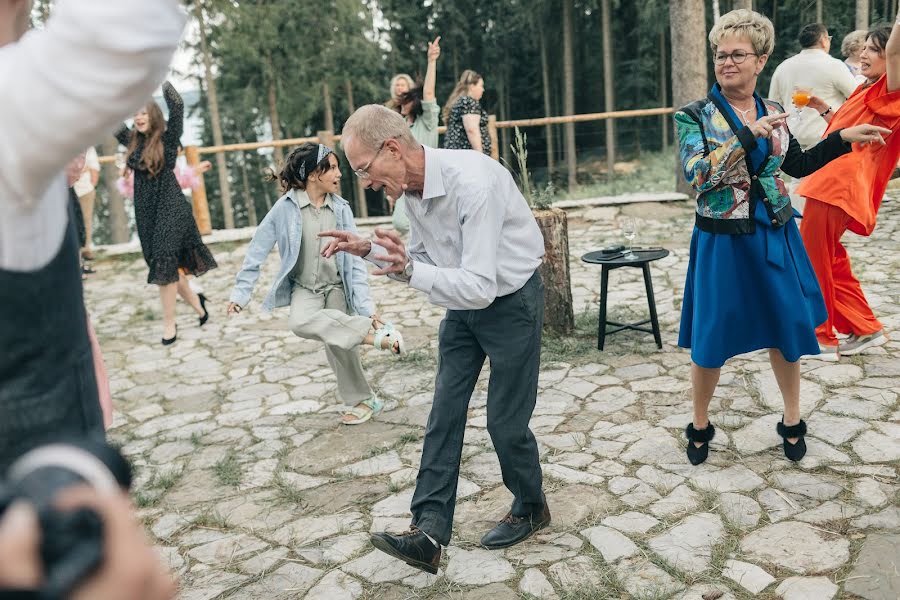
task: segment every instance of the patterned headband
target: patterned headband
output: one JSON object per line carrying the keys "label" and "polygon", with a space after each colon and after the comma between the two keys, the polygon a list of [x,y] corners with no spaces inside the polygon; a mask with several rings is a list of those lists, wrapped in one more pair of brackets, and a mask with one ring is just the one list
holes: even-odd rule
{"label": "patterned headband", "polygon": [[308,172],[310,175],[321,162],[324,158],[333,153],[333,150],[320,143],[318,144],[316,156],[314,161],[309,158],[303,160],[299,169],[298,174],[301,181],[306,181]]}

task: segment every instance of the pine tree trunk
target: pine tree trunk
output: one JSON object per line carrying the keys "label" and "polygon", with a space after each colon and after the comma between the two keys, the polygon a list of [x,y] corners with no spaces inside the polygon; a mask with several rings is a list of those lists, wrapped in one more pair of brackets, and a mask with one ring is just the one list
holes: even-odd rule
{"label": "pine tree trunk", "polygon": [[816,22],[822,23],[824,19],[823,3],[824,4],[823,0],[816,0]]}
{"label": "pine tree trunk", "polygon": [[720,5],[719,0],[712,0],[713,22],[715,22],[721,16]]}
{"label": "pine tree trunk", "polygon": [[334,127],[333,108],[329,84],[325,81],[322,85],[324,116],[324,129],[328,131],[334,131]]}
{"label": "pine tree trunk", "polygon": [[856,0],[856,22],[855,29],[860,30],[867,30],[869,27],[870,16],[869,15],[869,0]]}
{"label": "pine tree trunk", "polygon": [[[201,2],[197,1],[194,6],[200,35],[201,51],[204,67],[204,76],[210,113],[210,118],[213,141],[214,145],[220,146],[224,145],[216,84],[213,73],[206,32],[206,25]],[[234,218],[228,168],[224,153],[218,152],[215,157],[217,174],[223,211],[223,216],[225,229],[234,229]]]}
{"label": "pine tree trunk", "polygon": [[[353,176],[355,185],[356,209],[354,214],[358,217],[368,217],[368,212],[365,192],[365,188],[360,178]],[[346,78],[345,83],[349,113],[352,114],[355,112],[355,105],[354,101],[352,79]]]}
{"label": "pine tree trunk", "polygon": [[[707,36],[705,24],[705,0],[679,0],[671,3],[669,8],[671,35],[671,68],[673,105],[677,109],[695,100],[705,97],[708,91],[707,84]],[[684,179],[679,157],[676,155],[677,190],[693,196],[693,191]]]}
{"label": "pine tree trunk", "polygon": [[[573,0],[563,0],[563,49],[564,107],[563,114],[567,116],[575,115],[574,87],[573,36],[572,10]],[[575,123],[565,123],[566,162],[568,173],[568,191],[573,191],[577,185],[577,162],[575,136]]]}
{"label": "pine tree trunk", "polygon": [[733,10],[742,9],[753,10],[753,0],[733,0]]}
{"label": "pine tree trunk", "polygon": [[258,225],[258,221],[254,199],[251,193],[247,171],[246,156],[242,151],[241,156],[241,165],[243,192],[245,197],[248,220],[248,225],[251,227],[255,227]]}
{"label": "pine tree trunk", "polygon": [[[613,80],[613,67],[614,61],[611,34],[610,0],[601,0],[601,25],[603,41],[604,97],[604,111],[613,112],[615,102]],[[615,122],[613,119],[605,119],[607,178],[612,181],[615,175],[614,168],[616,157]]]}
{"label": "pine tree trunk", "polygon": [[545,288],[544,328],[560,335],[570,334],[574,329],[574,316],[569,263],[569,249],[567,223],[567,216],[564,210],[556,208],[545,210],[534,210],[534,216],[544,238],[545,255],[539,269]]}
{"label": "pine tree trunk", "polygon": [[[271,56],[267,56],[267,66],[269,74],[269,79],[267,88],[270,123],[273,141],[280,141],[282,138],[280,120],[277,105],[277,95],[276,78],[272,61]],[[284,163],[284,153],[282,147],[274,146],[273,156],[277,164]]]}
{"label": "pine tree trunk", "polygon": [[[498,98],[499,120],[504,121],[510,118],[509,113],[509,80],[508,69],[503,68],[501,74],[498,78],[499,82],[498,91]],[[499,150],[504,164],[511,164],[509,130],[508,128],[504,128],[499,131],[500,137],[500,146]]]}
{"label": "pine tree trunk", "polygon": [[[659,95],[660,107],[667,107],[667,82],[666,41],[665,30],[660,30],[659,37],[659,55],[658,59],[659,65]],[[662,145],[662,151],[667,153],[669,146],[669,135],[670,121],[671,117],[668,115],[661,115]]]}
{"label": "pine tree trunk", "polygon": [[[120,174],[115,163],[106,163],[102,165],[103,179],[105,184],[109,215],[109,226],[112,244],[127,243],[130,238],[130,230],[124,204],[124,199],[117,189],[116,182]],[[117,153],[118,143],[115,138],[110,137],[102,144],[102,153],[109,156]]]}
{"label": "pine tree trunk", "polygon": [[[539,24],[534,24],[539,33],[539,45],[541,60],[544,109],[545,116],[552,116],[552,112],[550,91],[549,70],[546,42],[546,35],[543,27]],[[555,167],[553,126],[549,124],[545,126],[545,133],[547,149],[547,158],[548,180],[552,181],[553,172]]]}

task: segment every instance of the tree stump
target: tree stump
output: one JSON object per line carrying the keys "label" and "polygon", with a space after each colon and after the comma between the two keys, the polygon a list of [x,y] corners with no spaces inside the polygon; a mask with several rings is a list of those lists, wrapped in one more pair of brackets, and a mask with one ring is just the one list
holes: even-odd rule
{"label": "tree stump", "polygon": [[544,210],[533,210],[534,216],[544,238],[545,253],[542,264],[539,268],[545,287],[545,300],[544,327],[554,333],[566,335],[574,331],[574,317],[569,262],[569,252],[567,216],[564,210],[557,208],[551,208]]}

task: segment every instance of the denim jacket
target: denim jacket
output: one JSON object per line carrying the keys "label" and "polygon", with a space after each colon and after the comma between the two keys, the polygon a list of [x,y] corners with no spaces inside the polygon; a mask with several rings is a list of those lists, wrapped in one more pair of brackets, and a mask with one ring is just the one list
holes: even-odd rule
{"label": "denim jacket", "polygon": [[[759,199],[764,202],[772,227],[781,227],[793,217],[789,194],[778,173],[780,169],[792,177],[803,177],[817,170],[833,159],[853,149],[840,138],[840,131],[835,131],[814,147],[804,152],[786,127],[776,127],[769,139],[770,154],[755,172],[750,166],[749,153],[758,145],[749,128],[733,121],[713,93],[706,98],[692,103],[679,110],[674,117],[679,140],[681,162],[685,178],[697,192],[696,224],[699,229],[713,233],[746,234],[755,232],[755,204]],[[784,112],[779,104],[770,100],[763,100],[768,115]]]}
{"label": "denim jacket", "polygon": [[[262,265],[273,247],[277,244],[282,263],[274,283],[262,304],[263,309],[268,312],[276,308],[290,305],[292,288],[290,275],[299,257],[302,227],[300,207],[294,197],[301,190],[291,190],[279,199],[259,225],[248,247],[241,271],[237,274],[230,301],[244,307],[249,302]],[[338,270],[341,277],[348,307],[353,313],[370,317],[375,311],[369,292],[368,273],[364,262],[361,258],[339,251],[335,256]],[[347,201],[337,195],[331,195],[337,229],[357,233],[351,209]]]}

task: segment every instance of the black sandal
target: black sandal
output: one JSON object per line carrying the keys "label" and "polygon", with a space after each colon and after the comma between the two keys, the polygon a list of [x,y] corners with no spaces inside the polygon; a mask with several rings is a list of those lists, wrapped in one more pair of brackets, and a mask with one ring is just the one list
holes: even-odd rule
{"label": "black sandal", "polygon": [[[785,456],[792,461],[796,462],[801,460],[805,456],[807,449],[804,437],[807,432],[807,424],[801,419],[798,424],[790,426],[784,425],[782,416],[782,420],[776,425],[776,430],[779,436],[783,437],[783,447]],[[797,442],[792,444],[788,440],[788,438],[799,438]]]}
{"label": "black sandal", "polygon": [[[688,440],[687,451],[688,458],[691,464],[696,466],[706,461],[709,450],[709,443],[714,437],[715,433],[715,429],[712,423],[708,423],[707,427],[701,430],[694,429],[693,423],[689,423],[685,430],[685,434]],[[701,446],[696,446],[693,442],[702,442]]]}

